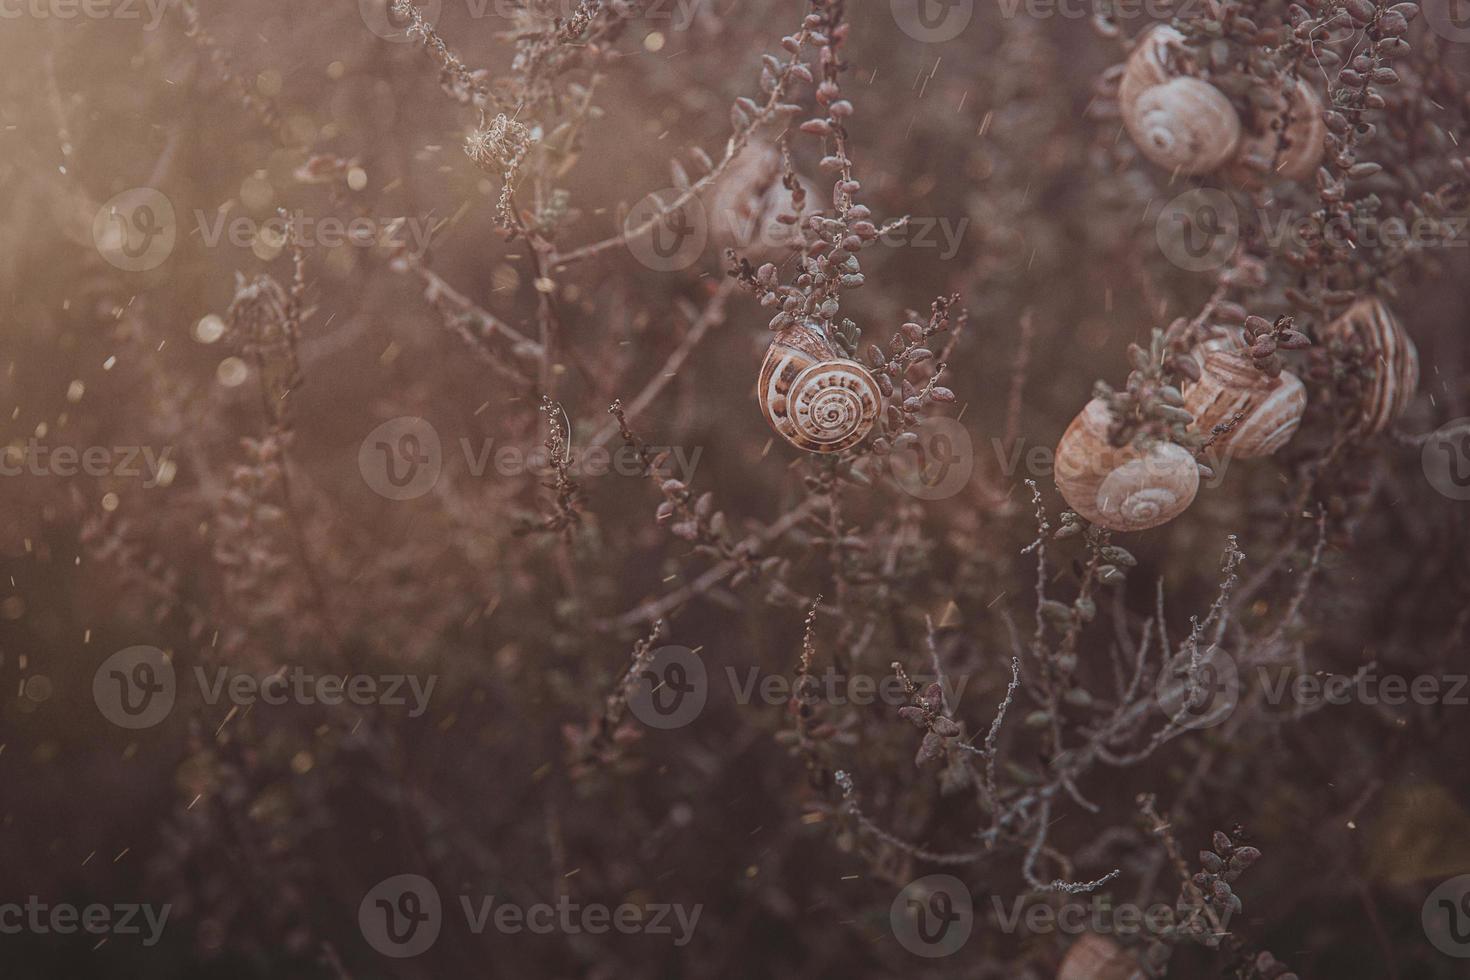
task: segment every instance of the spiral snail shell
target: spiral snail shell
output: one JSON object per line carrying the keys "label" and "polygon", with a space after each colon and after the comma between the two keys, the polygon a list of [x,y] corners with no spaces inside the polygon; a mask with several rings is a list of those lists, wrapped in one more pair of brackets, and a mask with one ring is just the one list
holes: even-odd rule
{"label": "spiral snail shell", "polygon": [[1182,61],[1187,55],[1184,35],[1175,28],[1159,24],[1142,35],[1126,61],[1119,86],[1119,102],[1124,125],[1142,154],[1157,165],[1184,175],[1200,175],[1222,170],[1225,176],[1246,187],[1256,188],[1272,175],[1295,181],[1308,180],[1315,172],[1325,152],[1326,131],[1322,100],[1314,88],[1302,79],[1283,76],[1275,80],[1258,80],[1255,84],[1274,88],[1252,92],[1251,110],[1244,120],[1226,93],[1207,80],[1186,73]]}
{"label": "spiral snail shell", "polygon": [[1213,443],[1220,452],[1238,458],[1251,458],[1273,454],[1284,445],[1298,429],[1306,404],[1306,389],[1300,378],[1288,371],[1282,371],[1279,377],[1273,379],[1256,368],[1249,356],[1232,350],[1204,349],[1198,357],[1201,367],[1201,378],[1184,389],[1185,407],[1195,418],[1194,426],[1202,437],[1209,439],[1213,426],[1230,421],[1236,414],[1244,414],[1243,420]]}
{"label": "spiral snail shell", "polygon": [[1092,399],[1071,423],[1058,445],[1055,457],[1056,485],[1070,507],[1091,522],[1116,531],[1140,531],[1166,523],[1188,508],[1199,489],[1199,468],[1191,452],[1172,442],[1157,441],[1144,448],[1131,443],[1117,448],[1108,441],[1111,413],[1103,399]]}
{"label": "spiral snail shell", "polygon": [[1378,297],[1368,297],[1359,300],[1327,327],[1326,336],[1330,339],[1339,339],[1364,348],[1366,360],[1375,373],[1364,394],[1359,422],[1366,434],[1375,434],[1382,431],[1408,407],[1416,392],[1419,376],[1419,360],[1416,347],[1391,310]]}
{"label": "spiral snail shell", "polygon": [[1274,176],[1297,182],[1306,181],[1314,175],[1325,154],[1327,131],[1322,100],[1314,88],[1301,78],[1291,84],[1290,97],[1277,93],[1271,101],[1272,105],[1257,128],[1257,133],[1246,138],[1226,172],[1228,178],[1246,188],[1255,189],[1262,186],[1266,178]]}
{"label": "spiral snail shell", "polygon": [[1154,163],[1171,171],[1186,175],[1211,173],[1233,158],[1240,142],[1240,120],[1228,99],[1215,87],[1197,78],[1180,77],[1144,91],[1125,120],[1131,118],[1130,133],[1142,153]]}
{"label": "spiral snail shell", "polygon": [[1081,935],[1068,951],[1057,974],[1056,980],[1129,980],[1138,970],[1136,962],[1115,941],[1091,932]]}
{"label": "spiral snail shell", "polygon": [[1155,164],[1180,174],[1191,175],[1210,173],[1234,158],[1240,144],[1241,132],[1240,118],[1227,96],[1214,86],[1198,78],[1177,74],[1170,68],[1170,48],[1182,50],[1183,34],[1172,28],[1160,25],[1144,36],[1129,57],[1120,83],[1119,98],[1124,124],[1141,153]]}
{"label": "spiral snail shell", "polygon": [[802,450],[819,453],[837,453],[860,443],[874,427],[882,404],[881,391],[873,375],[862,364],[844,356],[817,323],[791,325],[777,334],[770,347],[759,375],[757,396],[768,423],[786,440]]}

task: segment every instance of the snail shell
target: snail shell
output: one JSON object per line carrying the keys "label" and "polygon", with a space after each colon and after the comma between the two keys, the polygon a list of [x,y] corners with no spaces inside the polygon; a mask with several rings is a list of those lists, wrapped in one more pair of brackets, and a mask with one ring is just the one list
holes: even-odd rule
{"label": "snail shell", "polygon": [[1184,36],[1174,29],[1162,25],[1149,31],[1137,44],[1126,63],[1119,89],[1119,103],[1125,127],[1142,154],[1155,164],[1181,174],[1194,175],[1212,172],[1234,158],[1240,145],[1241,129],[1239,116],[1228,98],[1217,87],[1195,77],[1178,75],[1170,68],[1170,50],[1182,48]]}
{"label": "snail shell", "polygon": [[883,401],[878,383],[865,366],[842,355],[818,324],[800,324],[778,332],[768,351],[759,376],[757,396],[768,423],[786,440],[802,450],[819,453],[838,453],[860,443],[875,425]]}
{"label": "snail shell", "polygon": [[1419,359],[1415,345],[1389,308],[1378,297],[1368,297],[1357,301],[1327,328],[1325,335],[1361,345],[1374,372],[1374,378],[1365,393],[1360,416],[1361,425],[1367,434],[1382,432],[1391,422],[1405,411],[1415,394],[1419,377]]}
{"label": "snail shell", "polygon": [[[706,207],[712,235],[721,248],[734,247],[754,261],[777,256],[782,250],[801,244],[801,235],[798,224],[787,224],[777,220],[780,213],[801,213],[782,179],[782,157],[779,148],[771,142],[753,140],[716,185]],[[798,178],[809,202],[819,199],[815,188],[803,178]]]}
{"label": "snail shell", "polygon": [[1195,175],[1212,172],[1231,160],[1238,149],[1240,138],[1240,119],[1228,98],[1214,86],[1197,78],[1180,77],[1145,90],[1124,116],[1130,134],[1142,153],[1155,164],[1180,174]]}
{"label": "snail shell", "polygon": [[1137,971],[1136,963],[1116,942],[1095,933],[1084,933],[1069,949],[1055,980],[1129,980]]}
{"label": "snail shell", "polygon": [[1144,90],[1166,82],[1177,73],[1170,68],[1170,51],[1183,51],[1185,36],[1175,28],[1161,24],[1148,30],[1139,37],[1125,64],[1119,90],[1119,101],[1125,108],[1133,103]]}
{"label": "snail shell", "polygon": [[1144,449],[1133,444],[1117,447],[1111,445],[1107,436],[1112,417],[1104,400],[1093,399],[1071,423],[1057,447],[1055,458],[1056,485],[1070,507],[1091,522],[1116,531],[1138,531],[1161,525],[1182,513],[1193,502],[1199,486],[1199,468],[1192,454],[1175,443],[1159,441]]}
{"label": "snail shell", "polygon": [[1294,87],[1283,141],[1274,170],[1283,177],[1298,182],[1306,181],[1314,176],[1325,154],[1327,131],[1322,100],[1316,90],[1304,80],[1298,79]]}
{"label": "snail shell", "polygon": [[1239,458],[1251,458],[1273,454],[1284,445],[1298,429],[1306,404],[1306,390],[1300,378],[1286,370],[1272,379],[1254,367],[1250,357],[1235,351],[1211,349],[1201,352],[1201,379],[1184,389],[1185,407],[1195,418],[1194,426],[1202,437],[1209,438],[1213,426],[1229,421],[1238,413],[1244,413],[1244,419],[1213,444],[1223,453]]}
{"label": "snail shell", "polygon": [[1327,132],[1322,101],[1315,89],[1303,79],[1292,80],[1290,98],[1277,94],[1272,101],[1272,109],[1264,114],[1264,121],[1256,127],[1258,131],[1244,140],[1240,150],[1228,169],[1227,176],[1238,185],[1253,189],[1261,187],[1267,177],[1276,176],[1301,183],[1313,177],[1324,156]]}

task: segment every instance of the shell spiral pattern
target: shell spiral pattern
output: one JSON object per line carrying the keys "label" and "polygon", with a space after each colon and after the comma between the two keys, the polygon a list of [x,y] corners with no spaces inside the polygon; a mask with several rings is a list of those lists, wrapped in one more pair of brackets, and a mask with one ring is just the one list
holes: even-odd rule
{"label": "shell spiral pattern", "polygon": [[1297,376],[1287,370],[1273,380],[1256,369],[1248,357],[1236,351],[1206,349],[1201,358],[1201,379],[1185,388],[1185,409],[1195,417],[1194,427],[1201,437],[1209,439],[1213,426],[1227,422],[1237,414],[1245,415],[1241,422],[1214,443],[1214,448],[1225,454],[1239,458],[1253,458],[1273,454],[1288,442],[1298,428],[1306,406],[1306,388]]}
{"label": "shell spiral pattern", "polygon": [[1111,520],[1127,528],[1148,528],[1167,521],[1189,504],[1194,495],[1184,499],[1188,488],[1175,485],[1172,481],[1156,485],[1151,479],[1151,463],[1146,459],[1135,459],[1114,470],[1105,477],[1096,494],[1096,503],[1100,512]]}
{"label": "shell spiral pattern", "polygon": [[1202,175],[1219,171],[1246,188],[1259,188],[1271,176],[1302,182],[1312,178],[1325,152],[1327,134],[1320,95],[1304,79],[1285,76],[1257,83],[1265,89],[1250,92],[1249,109],[1244,118],[1229,97],[1207,78],[1197,77],[1189,62],[1193,61],[1182,32],[1167,25],[1156,25],[1141,35],[1125,63],[1119,90],[1119,104],[1124,124],[1141,153],[1156,165],[1185,175]]}
{"label": "shell spiral pattern", "polygon": [[883,399],[875,377],[860,363],[840,355],[817,326],[804,325],[786,329],[775,338],[767,354],[758,383],[758,397],[767,421],[784,439],[802,450],[819,453],[834,453],[849,449],[864,440],[876,422]]}
{"label": "shell spiral pattern", "polygon": [[1359,300],[1329,326],[1326,332],[1329,338],[1337,338],[1361,346],[1375,375],[1364,394],[1359,423],[1367,434],[1379,433],[1405,411],[1416,393],[1419,377],[1419,359],[1416,347],[1391,310],[1376,296]]}
{"label": "shell spiral pattern", "polygon": [[1092,523],[1117,531],[1142,531],[1168,522],[1188,508],[1198,492],[1199,469],[1191,453],[1172,442],[1157,442],[1145,448],[1131,444],[1119,447],[1112,446],[1107,438],[1111,416],[1105,401],[1093,399],[1073,421],[1057,447],[1055,458],[1056,485],[1071,508]]}
{"label": "shell spiral pattern", "polygon": [[1133,111],[1124,116],[1131,121],[1130,133],[1142,153],[1157,165],[1182,174],[1193,175],[1210,173],[1232,159],[1239,147],[1240,127],[1238,115],[1228,99],[1215,87],[1197,78],[1181,77],[1145,90],[1139,97]]}
{"label": "shell spiral pattern", "polygon": [[1119,90],[1119,102],[1125,127],[1142,154],[1158,166],[1189,175],[1209,173],[1230,160],[1238,150],[1242,130],[1238,114],[1224,93],[1199,78],[1179,74],[1171,62],[1171,53],[1184,50],[1184,36],[1172,27],[1161,25],[1150,30],[1140,40],[1126,63]]}

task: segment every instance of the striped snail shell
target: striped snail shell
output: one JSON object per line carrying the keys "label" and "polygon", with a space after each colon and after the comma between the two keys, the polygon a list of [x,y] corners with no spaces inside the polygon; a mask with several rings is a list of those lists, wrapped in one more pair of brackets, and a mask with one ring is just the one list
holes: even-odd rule
{"label": "striped snail shell", "polygon": [[835,454],[862,442],[875,425],[883,402],[878,383],[866,367],[842,354],[818,323],[804,323],[779,331],[769,348],[759,376],[757,396],[767,421],[784,439],[804,451]]}
{"label": "striped snail shell", "polygon": [[1091,932],[1081,935],[1068,951],[1057,974],[1056,980],[1128,980],[1138,972],[1136,961],[1130,956],[1115,941]]}
{"label": "striped snail shell", "polygon": [[1228,178],[1244,187],[1254,189],[1261,187],[1267,177],[1275,176],[1297,182],[1305,182],[1313,177],[1325,154],[1327,132],[1322,101],[1316,90],[1303,79],[1286,81],[1290,88],[1290,96],[1278,94],[1271,99],[1271,108],[1264,112],[1253,133],[1244,140],[1240,150],[1227,172]]}
{"label": "striped snail shell", "polygon": [[1177,444],[1161,440],[1144,447],[1131,443],[1121,447],[1112,446],[1107,435],[1112,419],[1106,401],[1093,398],[1070,424],[1058,445],[1055,456],[1056,485],[1069,506],[1088,521],[1116,531],[1140,531],[1166,523],[1188,508],[1199,489],[1199,468],[1192,454]]}
{"label": "striped snail shell", "polygon": [[1314,176],[1325,154],[1327,131],[1322,100],[1315,88],[1303,79],[1297,79],[1293,89],[1282,143],[1274,168],[1275,172],[1288,179],[1299,182],[1306,181]]}
{"label": "striped snail shell", "polygon": [[1125,66],[1119,90],[1120,107],[1125,127],[1142,154],[1156,164],[1179,174],[1196,175],[1215,171],[1234,157],[1240,144],[1241,128],[1239,116],[1226,94],[1202,79],[1178,74],[1170,67],[1169,55],[1172,48],[1182,50],[1183,35],[1174,29],[1161,25],[1149,31],[1136,45]]}
{"label": "striped snail shell", "polygon": [[1282,371],[1279,377],[1271,378],[1256,368],[1250,357],[1237,351],[1208,349],[1200,352],[1201,378],[1184,388],[1185,407],[1195,418],[1194,426],[1201,437],[1209,438],[1213,426],[1230,421],[1237,413],[1244,413],[1242,421],[1213,444],[1220,452],[1238,458],[1251,458],[1273,454],[1284,445],[1298,429],[1306,404],[1306,389],[1300,379],[1289,371]]}
{"label": "striped snail shell", "polygon": [[1391,310],[1376,296],[1359,300],[1327,327],[1326,337],[1344,340],[1362,347],[1367,361],[1374,372],[1373,380],[1365,393],[1360,415],[1360,423],[1366,434],[1375,434],[1382,431],[1408,407],[1416,392],[1419,376],[1419,360],[1416,347]]}
{"label": "striped snail shell", "polygon": [[[746,151],[738,157],[715,186],[705,209],[714,241],[722,248],[733,247],[755,262],[768,258],[774,260],[783,250],[801,244],[801,232],[798,225],[783,223],[777,215],[802,212],[795,205],[793,194],[782,182],[782,154],[774,142],[754,138]],[[809,201],[816,201],[820,195],[805,178],[797,178]]]}

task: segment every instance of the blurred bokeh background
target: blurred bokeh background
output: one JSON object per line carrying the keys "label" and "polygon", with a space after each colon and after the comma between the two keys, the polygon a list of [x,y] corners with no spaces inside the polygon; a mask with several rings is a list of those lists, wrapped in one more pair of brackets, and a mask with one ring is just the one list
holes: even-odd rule
{"label": "blurred bokeh background", "polygon": [[[0,8],[0,437],[18,468],[0,487],[0,902],[170,906],[160,938],[29,930],[0,934],[4,977],[1053,977],[1075,934],[1002,929],[994,911],[1027,891],[1015,847],[960,867],[939,866],[865,831],[807,765],[782,699],[742,698],[734,678],[794,676],[810,599],[827,596],[814,628],[818,663],[881,679],[895,660],[924,673],[928,614],[945,671],[967,682],[955,715],[983,733],[1010,680],[1010,615],[1029,636],[1036,598],[1030,477],[1054,515],[1062,504],[1032,449],[1049,450],[1100,379],[1123,384],[1129,344],[1202,307],[1218,280],[1179,266],[1160,234],[1159,209],[1192,186],[1141,161],[1108,108],[1103,73],[1124,54],[1076,5],[976,4],[955,36],[930,41],[888,0],[848,2],[844,95],[854,103],[849,151],[876,219],[911,215],[909,227],[862,255],[867,283],[843,309],[878,344],[950,293],[969,311],[946,362],[974,473],[947,500],[921,500],[888,479],[831,490],[832,471],[772,438],[752,394],[772,315],[729,281],[719,233],[678,269],[657,268],[623,245],[558,268],[496,225],[501,181],[463,152],[466,137],[495,117],[445,89],[440,64],[374,1],[26,2]],[[1138,794],[1155,793],[1191,868],[1214,830],[1241,831],[1265,855],[1242,881],[1234,930],[1305,977],[1452,978],[1463,966],[1428,940],[1420,915],[1434,887],[1470,870],[1466,705],[1351,703],[1306,713],[1266,703],[1253,667],[1232,720],[1174,741],[1136,767],[1096,769],[1081,780],[1099,813],[1058,799],[1050,839],[1086,880],[1120,867],[1114,901],[1174,902],[1176,869],[1139,814]],[[1421,392],[1394,433],[1333,450],[1331,421],[1313,416],[1281,458],[1230,464],[1180,520],[1125,542],[1138,561],[1077,650],[1084,673],[1130,643],[1165,591],[1175,640],[1216,596],[1226,535],[1238,535],[1249,599],[1232,608],[1231,639],[1314,673],[1451,677],[1467,672],[1467,504],[1435,489],[1413,437],[1470,414],[1465,237],[1391,267],[1395,308],[1421,353]],[[798,0],[607,3],[629,14],[515,120],[566,152],[531,156],[520,206],[560,254],[612,237],[645,194],[677,188],[723,155],[736,99],[759,96],[761,61],[808,13]],[[890,704],[837,705],[824,752],[859,779],[867,813],[902,839],[944,852],[976,848],[974,798],[913,761],[919,737]],[[517,464],[549,437],[543,394],[576,456],[624,445],[606,408],[620,398],[640,440],[675,450],[670,473],[713,500],[731,539],[760,538],[760,570],[745,579],[655,521],[662,482],[637,470],[584,476],[565,532],[547,470]],[[659,935],[473,933],[459,895],[511,901],[703,906],[687,945]],[[478,83],[525,74],[524,32],[545,31],[570,4],[441,0],[433,24]],[[658,640],[694,650],[708,668],[708,704],[690,724],[662,731],[606,707],[655,617]],[[958,954],[923,960],[896,942],[889,909],[903,884],[936,870],[961,876],[976,898],[976,928]],[[432,880],[446,908],[438,942],[412,958],[384,957],[364,933],[359,904],[379,882],[406,873]],[[409,704],[238,703],[205,696],[219,674],[398,678]],[[172,710],[136,729],[108,715],[114,655],[139,646],[163,651],[177,684]],[[406,417],[438,439],[433,486],[401,500],[373,474],[374,431]],[[1437,138],[1403,138],[1408,198],[1447,179],[1467,108],[1462,87],[1455,103],[1399,113]],[[1311,214],[1317,194],[1310,187],[1232,194],[1244,225]],[[1239,302],[1258,315],[1314,317],[1284,296],[1294,272],[1252,240],[1269,280]],[[1463,80],[1467,49],[1415,22],[1416,63]],[[1243,959],[1187,944],[1175,952],[1169,976],[1247,976]],[[1046,768],[1017,703],[1004,776],[1022,785]],[[818,140],[792,140],[792,164],[827,207]],[[1069,589],[1081,561],[1059,545],[1047,574]],[[773,167],[775,123],[741,156]],[[118,670],[145,681],[159,664],[125,657]],[[549,309],[556,325],[553,356],[536,357]],[[337,241],[330,222],[355,220],[362,238]],[[1301,610],[1291,606],[1307,568],[1316,576]],[[280,212],[295,219],[299,251],[281,234]],[[434,686],[418,712],[408,682]]]}

